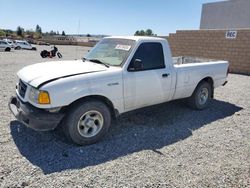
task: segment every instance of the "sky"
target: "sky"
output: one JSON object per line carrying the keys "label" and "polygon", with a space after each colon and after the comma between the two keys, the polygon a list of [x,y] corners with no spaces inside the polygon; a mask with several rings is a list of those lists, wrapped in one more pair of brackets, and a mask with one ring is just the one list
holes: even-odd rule
{"label": "sky", "polygon": [[61,32],[64,30],[66,34],[88,34],[125,35],[133,35],[136,30],[146,29],[150,28],[158,35],[165,36],[178,30],[186,30],[199,29],[202,6],[203,3],[214,2],[219,0],[140,0],[136,1],[132,0],[52,0],[27,0],[23,1],[19,0],[0,0],[0,28],[16,30],[17,26],[20,26],[26,29],[34,29],[37,24],[41,26],[43,32],[50,31],[52,30]]}

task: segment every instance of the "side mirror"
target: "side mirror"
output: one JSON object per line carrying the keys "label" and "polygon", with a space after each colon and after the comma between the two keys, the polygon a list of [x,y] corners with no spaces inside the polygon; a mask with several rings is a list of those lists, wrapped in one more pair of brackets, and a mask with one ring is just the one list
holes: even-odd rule
{"label": "side mirror", "polygon": [[133,63],[130,65],[129,70],[130,71],[138,71],[143,69],[143,65],[141,60],[139,59],[135,59]]}

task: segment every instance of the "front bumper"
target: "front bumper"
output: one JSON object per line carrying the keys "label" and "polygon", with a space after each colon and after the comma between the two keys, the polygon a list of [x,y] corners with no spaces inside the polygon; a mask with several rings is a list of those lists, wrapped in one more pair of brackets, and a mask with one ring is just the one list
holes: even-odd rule
{"label": "front bumper", "polygon": [[64,116],[64,114],[62,113],[53,113],[42,110],[37,108],[33,106],[28,103],[25,103],[18,99],[18,97],[11,97],[10,101],[9,102],[9,108],[10,110],[16,118],[16,119],[24,124],[28,127],[33,128],[31,129],[42,131],[46,131],[55,129],[60,122]]}

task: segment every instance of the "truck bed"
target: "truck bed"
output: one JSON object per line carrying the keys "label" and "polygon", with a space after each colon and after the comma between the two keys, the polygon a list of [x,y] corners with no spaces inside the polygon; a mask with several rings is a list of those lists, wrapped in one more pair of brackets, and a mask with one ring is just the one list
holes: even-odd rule
{"label": "truck bed", "polygon": [[209,77],[213,79],[213,87],[215,88],[220,86],[224,83],[225,83],[227,77],[228,61],[209,59],[193,57],[173,57],[173,63],[177,74],[176,79],[176,89],[175,93],[174,98],[175,99],[183,98],[191,96],[195,88],[198,84],[203,78]]}
{"label": "truck bed", "polygon": [[200,63],[211,62],[215,62],[219,60],[204,58],[197,57],[185,56],[177,56],[179,57],[175,57],[171,58],[173,59],[173,64],[176,65],[186,64],[193,63]]}

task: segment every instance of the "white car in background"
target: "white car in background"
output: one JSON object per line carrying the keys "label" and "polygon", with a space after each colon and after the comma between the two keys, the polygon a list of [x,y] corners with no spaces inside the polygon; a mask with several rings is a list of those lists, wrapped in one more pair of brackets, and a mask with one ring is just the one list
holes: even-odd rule
{"label": "white car in background", "polygon": [[3,39],[3,41],[7,42],[11,47],[12,48],[16,47],[15,46],[14,41],[10,39]]}
{"label": "white car in background", "polygon": [[16,40],[15,41],[15,49],[18,50],[23,49],[32,50],[36,50],[36,47],[33,46],[26,41]]}
{"label": "white car in background", "polygon": [[6,42],[7,41],[1,40],[0,41],[0,51],[9,51],[7,52],[11,51],[11,45]]}

